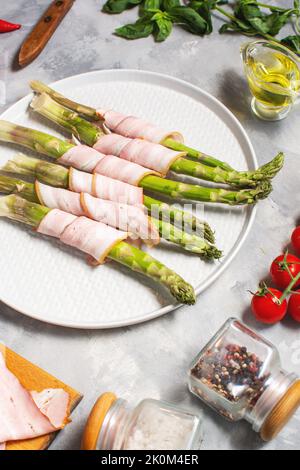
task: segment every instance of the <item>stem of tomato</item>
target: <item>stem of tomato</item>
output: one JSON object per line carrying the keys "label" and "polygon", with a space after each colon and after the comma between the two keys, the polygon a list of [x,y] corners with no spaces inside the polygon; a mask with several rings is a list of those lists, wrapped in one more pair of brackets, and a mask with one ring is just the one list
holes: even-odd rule
{"label": "stem of tomato", "polygon": [[279,300],[280,305],[286,298],[288,296],[295,285],[300,278],[300,271],[291,281],[287,288],[284,291],[282,295]]}

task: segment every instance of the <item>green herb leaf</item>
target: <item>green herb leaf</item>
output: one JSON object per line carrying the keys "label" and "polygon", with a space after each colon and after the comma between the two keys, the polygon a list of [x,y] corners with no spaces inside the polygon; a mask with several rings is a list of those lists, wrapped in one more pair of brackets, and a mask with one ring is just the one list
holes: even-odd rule
{"label": "green herb leaf", "polygon": [[300,36],[298,35],[294,35],[296,36],[289,36],[281,40],[281,43],[292,50],[293,51],[298,54],[300,54]]}
{"label": "green herb leaf", "polygon": [[155,22],[154,33],[155,40],[158,42],[162,42],[163,41],[170,35],[172,31],[173,25],[171,18],[167,12],[159,12],[154,15],[152,19]]}
{"label": "green herb leaf", "polygon": [[193,8],[206,22],[207,24],[207,28],[206,33],[209,34],[211,33],[213,29],[211,12],[213,8],[214,8],[216,4],[216,0],[193,0],[189,3],[189,7]]}
{"label": "green herb leaf", "polygon": [[278,12],[275,12],[268,16],[266,20],[266,25],[268,26],[268,30],[267,32],[273,36],[276,36],[289,20],[292,15],[293,15],[295,10],[293,9],[282,13]]}
{"label": "green herb leaf", "polygon": [[199,34],[201,35],[205,34],[208,30],[208,25],[204,18],[201,17],[193,8],[182,6],[177,7],[169,8],[168,13],[172,18],[173,22],[179,24],[183,25],[186,29],[195,34]]}
{"label": "green herb leaf", "polygon": [[175,7],[180,6],[180,0],[162,0],[162,10],[168,11],[171,8]]}
{"label": "green herb leaf", "polygon": [[159,0],[145,0],[143,6],[144,10],[159,10],[161,5],[161,1]]}
{"label": "green herb leaf", "polygon": [[134,39],[143,38],[147,37],[152,34],[154,28],[154,24],[148,16],[140,18],[136,23],[126,25],[116,29],[115,34],[121,37],[128,39]]}
{"label": "green herb leaf", "polygon": [[102,11],[107,12],[105,13],[116,14],[121,13],[127,9],[133,8],[135,6],[141,3],[142,3],[143,0],[108,0],[104,5],[102,9]]}

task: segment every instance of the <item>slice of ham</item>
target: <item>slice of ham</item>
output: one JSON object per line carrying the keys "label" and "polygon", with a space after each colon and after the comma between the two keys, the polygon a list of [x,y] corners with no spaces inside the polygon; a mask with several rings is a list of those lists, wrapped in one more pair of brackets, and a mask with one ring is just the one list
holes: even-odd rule
{"label": "slice of ham", "polygon": [[80,193],[83,192],[92,193],[93,179],[93,175],[80,171],[77,170],[73,168],[70,168],[69,173],[69,187],[72,191]]}
{"label": "slice of ham", "polygon": [[140,118],[116,112],[110,109],[107,110],[103,109],[98,109],[97,113],[101,120],[104,120],[104,124],[112,131],[123,136],[133,138],[141,138],[156,143],[162,143],[167,137],[183,144],[184,140],[182,134],[178,132],[168,132]]}
{"label": "slice of ham", "polygon": [[[108,177],[115,178],[126,183],[135,185],[137,186],[143,177],[152,174],[158,174],[154,171],[136,164],[129,162],[125,165],[123,160],[114,156],[114,152],[106,152],[104,154],[97,150],[84,145],[76,145],[69,150],[57,161],[64,165],[69,166],[88,173],[92,173],[95,171],[98,173]],[[109,158],[107,154],[112,154],[113,156],[109,155]],[[127,142],[131,142],[129,138]],[[113,160],[110,163],[109,160]],[[85,184],[88,184],[86,180]]]}
{"label": "slice of ham", "polygon": [[57,209],[52,209],[44,218],[38,227],[37,232],[46,235],[58,238],[65,244],[76,248],[92,257],[100,264],[104,262],[110,250],[118,243],[128,237],[128,233],[113,228],[85,217],[77,217],[73,215]]}
{"label": "slice of ham", "polygon": [[[69,410],[69,400],[64,394],[63,401],[61,392],[55,392],[56,397],[55,404],[48,403],[47,409],[51,410],[49,419],[47,411],[44,407],[44,412],[41,412],[31,393],[24,388],[19,381],[16,376],[12,374],[6,366],[2,353],[0,353],[0,414],[1,418],[0,437],[1,446],[3,447],[5,442],[18,440],[29,439],[48,434],[63,428],[67,421]],[[44,401],[35,391],[35,395],[38,403],[44,403]],[[56,414],[56,408],[59,404],[59,408]]]}
{"label": "slice of ham", "polygon": [[95,168],[94,172],[98,174],[120,180],[125,183],[130,184],[134,186],[138,186],[141,180],[146,176],[150,174],[154,174],[159,175],[159,174],[153,171],[148,170],[142,166],[135,163],[123,160],[113,155],[108,155],[100,161]]}
{"label": "slice of ham", "polygon": [[84,192],[93,195],[102,199],[133,205],[143,205],[143,189],[120,181],[112,178],[97,174],[92,175],[84,172],[79,171],[73,168],[70,168],[69,177],[69,189],[78,193]]}
{"label": "slice of ham", "polygon": [[81,193],[81,202],[86,214],[90,218],[108,225],[128,232],[131,234],[131,238],[136,239],[140,238],[150,245],[157,245],[160,241],[160,237],[159,233],[152,223],[144,209],[139,207],[102,200],[94,197],[86,193]]}
{"label": "slice of ham", "polygon": [[115,133],[111,133],[101,137],[92,147],[102,154],[120,156],[121,152],[127,144],[131,142],[131,139],[125,137]]}
{"label": "slice of ham", "polygon": [[55,428],[59,429],[65,426],[68,422],[68,418],[69,412],[66,416],[66,410],[70,409],[70,399],[69,394],[62,389],[46,389],[41,392],[32,391],[31,395],[35,403],[43,415],[47,417]]}
{"label": "slice of ham", "polygon": [[[93,181],[92,190],[91,194],[99,198],[122,203],[132,205],[142,205],[144,200],[143,189],[140,187],[135,186],[98,174],[93,174]],[[89,193],[89,191],[84,191]]]}
{"label": "slice of ham", "polygon": [[85,217],[78,217],[74,222],[67,226],[59,239],[65,244],[74,247],[91,256],[100,264],[102,264],[113,247],[121,241],[128,238],[128,233],[116,229],[104,224]]}
{"label": "slice of ham", "polygon": [[39,225],[37,232],[51,237],[60,238],[66,228],[75,221],[76,221],[77,217],[71,214],[62,211],[58,209],[52,209],[43,219]]}
{"label": "slice of ham", "polygon": [[101,160],[105,156],[97,152],[92,148],[88,146],[84,145],[76,145],[69,150],[61,157],[56,161],[66,166],[71,166],[80,170],[84,171],[88,173],[92,173],[97,165]]}
{"label": "slice of ham", "polygon": [[61,210],[77,216],[83,216],[84,214],[81,203],[80,198],[80,194],[64,189],[52,187],[41,183],[37,181],[35,183],[35,189],[41,204],[52,209],[59,209]]}
{"label": "slice of ham", "polygon": [[[160,242],[159,233],[152,223],[143,206],[134,206],[106,200],[91,196],[87,193],[77,193],[67,190],[46,185],[36,181],[35,185],[36,193],[41,204],[52,209],[58,209],[61,211],[67,212],[76,216],[86,216],[94,220],[125,231],[131,232],[136,238],[140,238],[150,245],[154,245]],[[56,237],[61,237],[66,225],[58,223],[58,230],[55,234]],[[61,222],[61,213],[54,217],[58,217]],[[40,225],[39,230],[42,230]]]}
{"label": "slice of ham", "polygon": [[162,175],[166,175],[173,163],[179,158],[187,154],[184,152],[178,152],[167,148],[161,145],[141,139],[129,139],[123,136],[116,134],[109,134],[100,137],[94,146],[94,149],[98,150],[101,154],[111,154],[141,166],[155,171]]}

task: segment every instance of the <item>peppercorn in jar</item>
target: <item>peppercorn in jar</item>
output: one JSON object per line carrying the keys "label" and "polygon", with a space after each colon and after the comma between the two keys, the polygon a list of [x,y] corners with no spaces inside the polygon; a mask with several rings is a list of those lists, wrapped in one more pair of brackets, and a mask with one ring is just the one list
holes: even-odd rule
{"label": "peppercorn in jar", "polygon": [[273,345],[235,319],[230,319],[226,323],[194,360],[189,371],[189,387],[192,392],[230,421],[245,419],[251,423],[255,431],[260,433],[263,440],[270,440],[277,434],[300,405],[300,381],[295,375],[282,370],[279,354]]}

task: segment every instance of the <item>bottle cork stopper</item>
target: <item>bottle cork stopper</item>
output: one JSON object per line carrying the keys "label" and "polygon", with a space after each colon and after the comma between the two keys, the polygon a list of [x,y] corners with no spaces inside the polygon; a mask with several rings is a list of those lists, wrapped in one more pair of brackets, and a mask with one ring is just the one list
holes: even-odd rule
{"label": "bottle cork stopper", "polygon": [[292,417],[297,410],[300,405],[300,380],[290,387],[286,393],[277,404],[273,409],[269,415],[264,423],[260,432],[261,438],[265,441],[269,441],[275,438],[288,422]]}
{"label": "bottle cork stopper", "polygon": [[96,450],[98,438],[106,415],[112,405],[117,399],[116,395],[110,392],[106,392],[99,397],[92,410],[89,416],[84,430],[81,447],[82,450]]}

